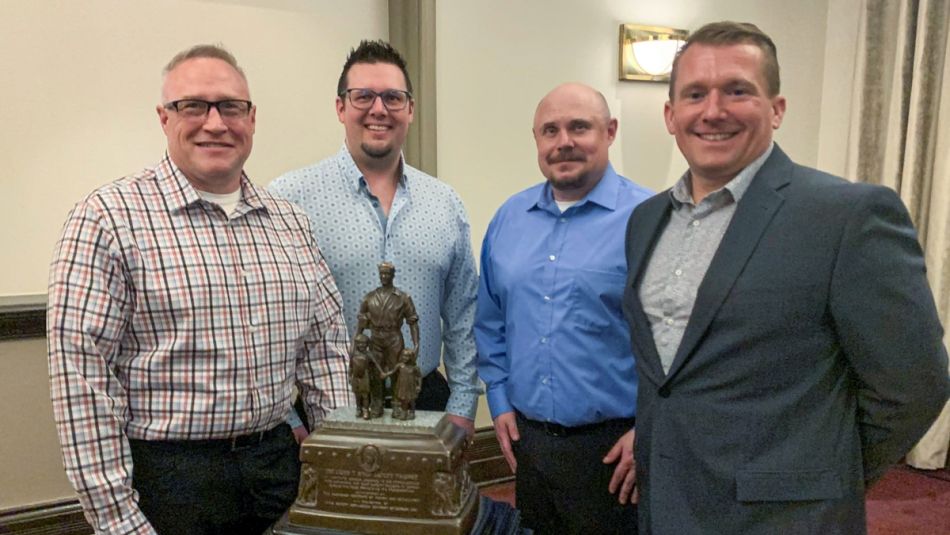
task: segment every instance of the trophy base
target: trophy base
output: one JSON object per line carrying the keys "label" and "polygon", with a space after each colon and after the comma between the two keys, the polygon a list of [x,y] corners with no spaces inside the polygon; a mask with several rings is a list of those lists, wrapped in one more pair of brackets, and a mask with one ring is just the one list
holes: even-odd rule
{"label": "trophy base", "polygon": [[478,513],[478,496],[473,493],[464,508],[460,517],[447,519],[416,519],[337,514],[318,511],[308,512],[306,525],[291,524],[286,513],[272,528],[273,535],[351,535],[355,534],[380,535],[404,534],[409,535],[467,535],[471,533]]}
{"label": "trophy base", "polygon": [[303,443],[301,449],[301,482],[297,500],[273,530],[276,535],[316,535],[346,533],[381,535],[401,534],[414,535],[461,535],[470,533],[479,512],[479,495],[469,475],[464,453],[468,443],[465,430],[454,426],[442,412],[418,411],[415,420],[393,420],[389,410],[380,419],[364,420],[358,417],[353,407],[334,410]]}

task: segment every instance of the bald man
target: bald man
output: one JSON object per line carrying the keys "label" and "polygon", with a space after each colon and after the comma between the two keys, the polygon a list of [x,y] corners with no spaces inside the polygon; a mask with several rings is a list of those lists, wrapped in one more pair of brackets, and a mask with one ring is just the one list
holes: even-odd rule
{"label": "bald man", "polygon": [[616,173],[608,161],[608,152],[618,128],[602,94],[587,86],[571,83],[554,88],[537,106],[533,128],[540,170],[547,180],[511,197],[496,213],[484,238],[475,328],[479,373],[487,386],[488,403],[502,450],[516,477],[516,499],[526,525],[539,533],[634,533],[637,527],[632,493],[634,478],[632,453],[637,382],[634,358],[621,308],[626,269],[623,230],[633,208],[652,194]]}

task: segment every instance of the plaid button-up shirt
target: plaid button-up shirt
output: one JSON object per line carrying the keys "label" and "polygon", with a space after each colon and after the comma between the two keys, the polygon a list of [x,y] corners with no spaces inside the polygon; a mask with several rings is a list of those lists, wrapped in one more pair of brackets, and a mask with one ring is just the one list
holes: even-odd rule
{"label": "plaid button-up shirt", "polygon": [[283,421],[291,404],[294,383],[298,386],[312,422],[319,422],[330,409],[353,403],[347,380],[347,337],[338,290],[313,239],[309,220],[298,208],[241,179],[241,201],[230,218],[220,207],[203,200],[167,156],[157,166],[98,189],[77,204],[68,217],[51,266],[49,290],[48,335],[52,403],[68,477],[77,490],[88,520],[98,532],[144,533],[153,531],[137,506],[131,483],[132,463],[127,439],[162,440],[193,440],[223,438],[269,429]]}

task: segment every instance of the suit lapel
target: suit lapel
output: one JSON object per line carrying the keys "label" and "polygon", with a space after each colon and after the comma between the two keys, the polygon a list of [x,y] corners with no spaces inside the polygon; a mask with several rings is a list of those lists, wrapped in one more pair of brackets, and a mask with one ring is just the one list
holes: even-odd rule
{"label": "suit lapel", "polygon": [[638,227],[631,234],[632,240],[628,254],[628,272],[632,278],[631,283],[638,287],[649,257],[658,238],[670,217],[671,203],[669,196],[668,190],[644,203],[643,207],[639,212],[637,219],[630,222]]}
{"label": "suit lapel", "polygon": [[694,351],[755,249],[762,235],[784,200],[777,190],[788,183],[791,172],[792,163],[776,144],[771,155],[753,179],[742,198],[700,285],[689,321],[665,382],[672,379]]}
{"label": "suit lapel", "polygon": [[630,334],[637,348],[636,356],[648,366],[643,370],[652,375],[652,382],[659,383],[664,379],[662,368],[649,321],[644,312],[639,297],[639,286],[649,258],[658,238],[669,219],[671,211],[671,203],[668,190],[645,202],[637,212],[637,219],[631,219],[631,225],[637,225],[629,234],[630,242],[628,253],[628,273],[627,290],[630,297],[624,301],[629,305],[626,313],[634,331]]}

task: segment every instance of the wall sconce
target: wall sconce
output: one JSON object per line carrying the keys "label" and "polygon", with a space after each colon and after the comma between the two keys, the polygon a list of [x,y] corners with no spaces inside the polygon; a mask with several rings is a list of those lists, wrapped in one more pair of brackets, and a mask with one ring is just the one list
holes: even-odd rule
{"label": "wall sconce", "polygon": [[620,28],[620,63],[619,80],[669,82],[674,57],[684,43],[689,33],[685,30],[663,27],[632,24],[622,24]]}

